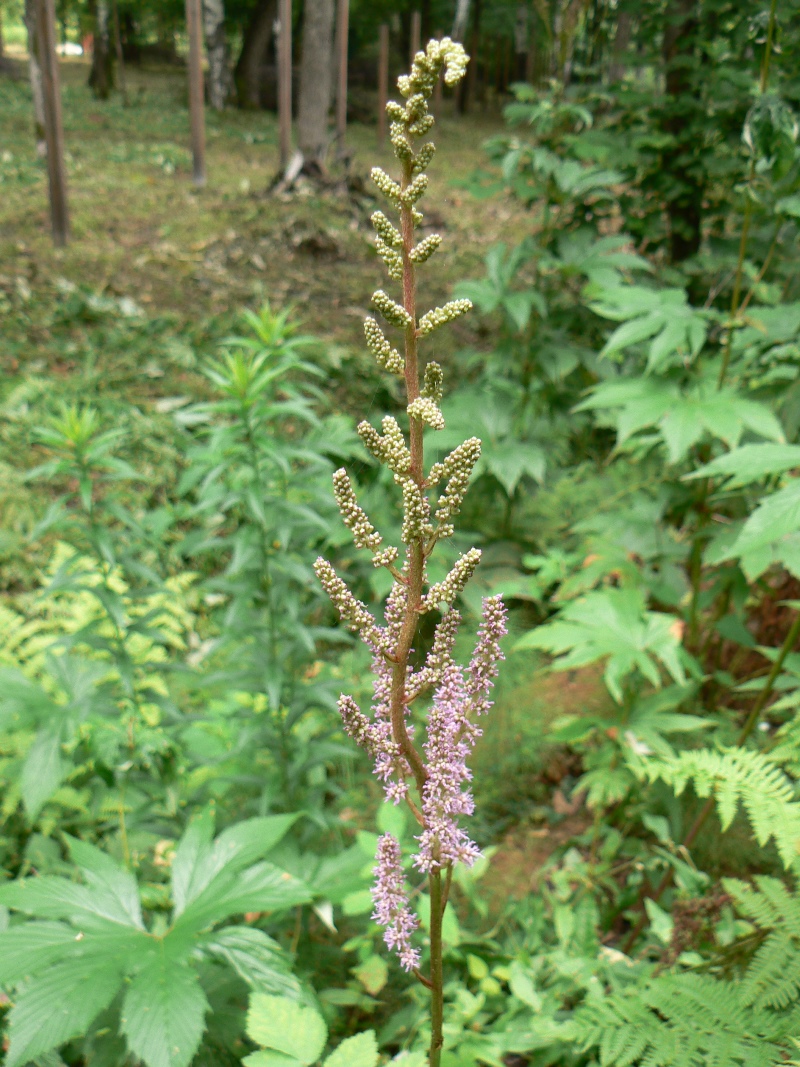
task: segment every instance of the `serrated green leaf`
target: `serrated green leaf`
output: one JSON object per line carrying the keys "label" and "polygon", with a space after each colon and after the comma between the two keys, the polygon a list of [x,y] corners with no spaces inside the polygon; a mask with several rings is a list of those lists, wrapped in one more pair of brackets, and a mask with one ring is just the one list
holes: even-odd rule
{"label": "serrated green leaf", "polygon": [[378,1047],[374,1031],[368,1031],[347,1039],[325,1060],[324,1067],[375,1067],[378,1061]]}
{"label": "serrated green leaf", "polygon": [[190,825],[177,848],[172,870],[173,894],[176,916],[180,915],[188,905],[204,894],[222,893],[229,884],[231,876],[267,854],[284,836],[299,816],[294,814],[253,818],[237,824],[224,831],[212,843],[213,821],[210,814],[206,813]]}
{"label": "serrated green leaf", "polygon": [[260,1050],[245,1057],[242,1063],[247,1067],[305,1067],[302,1063],[294,1057],[283,1054],[279,1052],[264,1050]]}
{"label": "serrated green leaf", "polygon": [[670,614],[646,611],[641,593],[635,590],[610,589],[595,591],[566,605],[557,619],[526,634],[517,642],[515,649],[539,648],[555,655],[554,669],[564,670],[602,660],[606,660],[605,681],[614,699],[621,703],[623,679],[638,669],[656,688],[662,683],[656,664],[660,662],[677,683],[684,683],[685,677],[679,654],[681,638],[681,624]]}
{"label": "serrated green leaf", "polygon": [[727,476],[731,478],[729,487],[739,487],[761,479],[770,475],[779,474],[800,466],[800,445],[763,443],[744,445],[712,460],[684,477],[685,480],[707,477]]}
{"label": "serrated green leaf", "polygon": [[61,751],[61,737],[50,729],[44,729],[38,733],[24,763],[20,781],[20,790],[28,816],[31,820],[35,819],[43,806],[56,790],[65,776],[66,770]]}
{"label": "serrated green leaf", "polygon": [[232,915],[255,911],[275,911],[310,902],[311,894],[307,886],[286,872],[264,861],[239,873],[235,871],[222,871],[184,911],[176,921],[175,928],[201,930]]}
{"label": "serrated green leaf", "polygon": [[249,986],[261,992],[286,996],[299,995],[300,987],[297,978],[290,972],[290,961],[279,944],[262,931],[254,927],[230,926],[214,933],[202,945],[203,950],[211,956],[227,962]]}
{"label": "serrated green leaf", "polygon": [[800,479],[794,479],[784,488],[762,500],[757,508],[747,520],[732,547],[723,558],[736,558],[751,554],[769,545],[777,544],[785,537],[798,533],[800,529]]}
{"label": "serrated green leaf", "polygon": [[108,924],[98,929],[82,931],[58,922],[25,922],[0,932],[0,983],[9,985],[42,972],[60,961],[73,960],[83,967],[82,961],[91,957],[101,966],[111,958],[124,965],[126,958],[134,957],[145,942],[146,935],[142,932],[122,928],[115,924]]}
{"label": "serrated green leaf", "polygon": [[69,919],[79,927],[84,924],[93,929],[108,923],[118,924],[123,927],[134,929],[129,916],[115,896],[58,877],[41,876],[34,878],[22,879],[0,887],[0,904],[37,917],[53,919]]}
{"label": "serrated green leaf", "polygon": [[115,901],[121,913],[133,925],[140,929],[144,928],[142,920],[141,907],[136,879],[131,872],[118,865],[106,853],[82,840],[65,835],[73,859],[80,869],[90,888],[100,897]]}
{"label": "serrated green leaf", "polygon": [[121,964],[115,960],[106,960],[104,965],[94,958],[81,961],[69,960],[50,966],[45,973],[28,981],[18,991],[9,1018],[10,1041],[5,1061],[6,1067],[20,1067],[39,1055],[49,1051],[86,1032],[93,1021],[113,1000],[122,982]]}
{"label": "serrated green leaf", "polygon": [[303,1006],[294,1001],[283,998],[256,993],[251,995],[246,1025],[247,1034],[256,1043],[266,1048],[294,1057],[306,1067],[319,1059],[327,1040],[327,1028],[323,1019],[313,1008]]}
{"label": "serrated green leaf", "polygon": [[187,1067],[199,1045],[205,1027],[204,1018],[209,1005],[198,979],[188,965],[173,957],[164,945],[133,978],[123,1000],[121,1026],[131,1052],[145,1062],[146,1067]]}

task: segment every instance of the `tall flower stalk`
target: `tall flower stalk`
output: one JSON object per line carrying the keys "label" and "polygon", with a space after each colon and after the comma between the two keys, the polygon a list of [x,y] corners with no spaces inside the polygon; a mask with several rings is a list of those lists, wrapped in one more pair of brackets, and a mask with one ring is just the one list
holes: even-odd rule
{"label": "tall flower stalk", "polygon": [[[403,496],[402,548],[387,545],[359,504],[346,470],[334,474],[334,495],[357,547],[372,551],[374,565],[388,568],[394,580],[381,626],[324,559],[316,560],[316,574],[345,622],[362,638],[373,654],[374,691],[371,717],[364,714],[351,697],[342,695],[339,704],[345,731],[373,757],[375,772],[393,803],[407,802],[419,826],[418,849],[411,864],[427,877],[430,902],[430,973],[422,974],[420,950],[415,944],[419,923],[408,902],[400,843],[389,833],[379,840],[373,916],[384,927],[386,944],[431,992],[430,1067],[440,1065],[443,1037],[443,965],[442,923],[455,863],[472,864],[479,851],[459,822],[474,811],[467,758],[480,732],[476,720],[492,706],[489,697],[501,655],[499,641],[506,632],[504,607],[499,597],[486,598],[472,661],[466,669],[453,660],[453,650],[461,619],[454,606],[481,558],[474,547],[460,557],[444,580],[433,585],[427,581],[427,562],[439,539],[450,537],[482,444],[473,436],[425,471],[424,429],[442,430],[443,373],[438,363],[428,361],[421,379],[419,345],[431,332],[472,309],[469,300],[456,300],[418,315],[416,272],[438,249],[442,238],[434,234],[416,243],[415,232],[423,217],[417,207],[429,182],[424,171],[436,150],[431,142],[418,143],[435,124],[427,106],[440,76],[452,87],[463,77],[468,59],[461,45],[444,38],[416,54],[410,75],[397,79],[404,104],[390,102],[391,143],[400,167],[399,183],[377,167],[371,176],[399,223],[399,228],[381,210],[372,215],[377,248],[391,279],[402,284],[402,303],[378,289],[372,303],[388,325],[403,333],[402,355],[372,316],[365,320],[366,341],[381,367],[405,380],[409,432],[406,436],[394,417],[383,418],[382,433],[363,421],[357,430],[368,451],[391,470]],[[423,614],[441,613],[424,665],[414,670],[410,663]],[[417,739],[414,721],[425,719],[424,740]],[[427,706],[426,718],[416,711]]]}

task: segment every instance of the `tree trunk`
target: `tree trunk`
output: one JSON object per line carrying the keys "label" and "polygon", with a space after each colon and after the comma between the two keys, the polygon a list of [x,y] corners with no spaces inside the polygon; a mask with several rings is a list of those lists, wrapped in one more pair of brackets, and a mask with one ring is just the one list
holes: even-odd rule
{"label": "tree trunk", "polygon": [[668,178],[666,203],[670,229],[670,259],[672,263],[681,262],[700,251],[704,184],[696,157],[696,137],[699,102],[692,74],[695,61],[695,49],[698,26],[699,0],[670,0],[665,13],[663,47],[666,81],[666,94],[662,115],[662,126],[675,140],[662,154],[663,174]]}
{"label": "tree trunk", "polygon": [[224,0],[203,0],[203,21],[209,67],[208,82],[208,98],[210,107],[217,111],[223,111],[231,93],[231,79],[228,64],[228,52],[225,31],[225,13]]}
{"label": "tree trunk", "polygon": [[624,59],[630,43],[633,21],[630,12],[626,10],[621,10],[618,15],[613,47],[613,57],[609,69],[609,83],[614,83],[622,80],[626,69]]}
{"label": "tree trunk", "polygon": [[469,15],[470,0],[457,0],[457,4],[451,36],[454,41],[463,42],[467,27]]}
{"label": "tree trunk", "polygon": [[470,60],[467,72],[467,77],[462,79],[456,91],[456,110],[458,114],[466,114],[474,96],[478,59],[478,47],[482,9],[482,0],[476,0],[472,13],[472,22],[468,52]]}
{"label": "tree trunk", "polygon": [[239,107],[249,109],[260,108],[260,69],[271,43],[277,12],[277,0],[258,0],[244,33],[241,51],[236,66],[234,75]]}
{"label": "tree trunk", "polygon": [[43,78],[39,55],[39,49],[37,31],[37,0],[25,0],[24,19],[26,27],[29,58],[29,70],[33,102],[34,116],[34,127],[37,156],[46,157],[45,120]]}
{"label": "tree trunk", "polygon": [[333,0],[306,0],[304,17],[298,111],[298,144],[304,159],[304,168],[316,172],[324,170],[324,161],[328,145],[328,115],[331,103],[331,81],[333,50],[333,21],[334,9]]}
{"label": "tree trunk", "polygon": [[515,59],[514,66],[514,80],[519,81],[526,81],[530,36],[528,21],[528,5],[524,3],[518,3],[515,17],[514,34]]}
{"label": "tree trunk", "polygon": [[96,0],[95,9],[95,26],[93,52],[91,69],[88,83],[96,99],[107,100],[113,86],[113,59],[110,38],[110,14],[108,0]]}

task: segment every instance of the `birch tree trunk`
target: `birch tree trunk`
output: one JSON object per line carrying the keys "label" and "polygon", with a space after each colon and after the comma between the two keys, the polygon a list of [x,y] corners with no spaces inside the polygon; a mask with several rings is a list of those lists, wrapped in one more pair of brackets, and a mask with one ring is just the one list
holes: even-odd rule
{"label": "birch tree trunk", "polygon": [[451,36],[454,41],[463,42],[467,27],[469,14],[470,0],[457,0],[456,12],[455,14]]}
{"label": "birch tree trunk", "polygon": [[329,141],[328,128],[328,116],[330,111],[333,58],[333,27],[334,5],[333,0],[306,0],[303,31],[298,111],[298,144],[304,159],[304,170],[322,171]]}
{"label": "birch tree trunk", "polygon": [[271,43],[277,12],[277,0],[258,0],[244,33],[241,50],[236,66],[234,76],[239,106],[242,108],[253,109],[260,107],[260,69]]}
{"label": "birch tree trunk", "polygon": [[39,57],[39,50],[37,34],[37,0],[25,0],[24,19],[26,27],[29,58],[29,69],[34,111],[34,129],[37,155],[44,158],[46,154],[45,124],[43,77]]}
{"label": "birch tree trunk", "polygon": [[228,52],[225,31],[225,11],[224,0],[203,0],[203,21],[209,67],[208,84],[208,96],[210,108],[221,112],[225,107],[231,92],[231,78],[228,63]]}

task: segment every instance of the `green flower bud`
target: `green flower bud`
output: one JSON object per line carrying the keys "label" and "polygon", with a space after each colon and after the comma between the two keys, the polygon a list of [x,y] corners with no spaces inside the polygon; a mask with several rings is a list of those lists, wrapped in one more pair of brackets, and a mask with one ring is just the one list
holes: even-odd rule
{"label": "green flower bud", "polygon": [[435,252],[441,244],[442,240],[441,236],[437,234],[432,234],[419,243],[410,253],[410,259],[416,264],[421,264],[427,261]]}
{"label": "green flower bud", "polygon": [[471,310],[473,306],[469,299],[461,299],[449,302],[442,307],[433,309],[425,314],[419,321],[418,336],[425,336],[440,326],[452,321]]}
{"label": "green flower bud", "polygon": [[404,328],[412,323],[411,317],[402,306],[393,301],[384,291],[379,289],[373,294],[372,301],[384,317],[388,323],[399,328]]}

